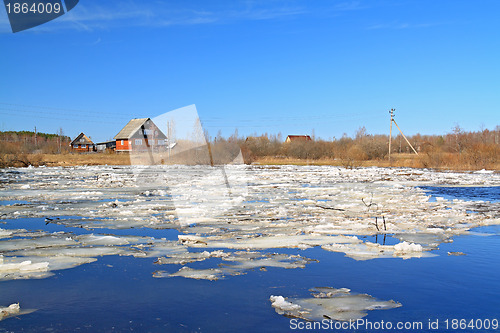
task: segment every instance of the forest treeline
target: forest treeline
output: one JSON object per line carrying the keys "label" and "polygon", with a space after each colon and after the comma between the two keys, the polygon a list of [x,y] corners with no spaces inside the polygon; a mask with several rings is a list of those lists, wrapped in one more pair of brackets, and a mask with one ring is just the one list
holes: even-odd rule
{"label": "forest treeline", "polygon": [[43,164],[43,154],[55,154],[68,153],[70,149],[69,144],[71,139],[63,133],[61,128],[58,134],[53,134],[29,131],[0,131],[0,167],[11,166],[20,166],[39,165]]}
{"label": "forest treeline", "polygon": [[[364,127],[359,128],[353,136],[343,135],[340,139],[325,140],[313,138],[309,141],[300,141],[285,142],[285,138],[280,134],[268,134],[240,137],[237,132],[228,138],[218,135],[210,140],[214,156],[224,156],[216,151],[230,151],[229,147],[240,146],[245,163],[301,163],[306,164],[311,163],[341,165],[348,168],[371,165],[384,166],[401,166],[421,168],[440,168],[464,170],[485,169],[500,169],[500,126],[496,126],[493,130],[485,129],[467,132],[457,125],[449,133],[442,135],[424,135],[418,134],[406,137],[419,154],[414,154],[411,147],[401,135],[393,136],[391,149],[392,161],[388,161],[389,135],[369,134]],[[70,138],[60,130],[58,134],[36,133],[28,131],[14,132],[15,131],[0,132],[0,167],[38,165],[47,164],[44,156],[62,155],[56,160],[65,161],[64,155],[70,152]],[[92,164],[99,163],[100,153],[86,155]],[[111,155],[107,154],[106,164],[112,163]],[[123,158],[117,158],[117,163],[123,164]]]}
{"label": "forest treeline", "polygon": [[[419,154],[408,159],[408,154],[412,154],[413,150],[400,134],[392,137],[391,153],[393,157],[392,165],[431,168],[479,169],[486,168],[498,169],[500,161],[500,126],[496,126],[494,130],[485,129],[474,132],[468,132],[456,125],[449,134],[441,135],[424,135],[418,134],[406,137]],[[389,135],[368,134],[365,127],[360,127],[353,137],[344,134],[343,138],[330,140],[293,141],[286,144],[280,135],[270,135],[266,134],[238,140],[246,161],[250,162],[264,158],[314,160],[332,160],[346,167],[365,165],[364,161],[373,161],[372,165],[377,165],[377,161],[388,160]],[[406,160],[402,160],[401,156],[405,156]]]}

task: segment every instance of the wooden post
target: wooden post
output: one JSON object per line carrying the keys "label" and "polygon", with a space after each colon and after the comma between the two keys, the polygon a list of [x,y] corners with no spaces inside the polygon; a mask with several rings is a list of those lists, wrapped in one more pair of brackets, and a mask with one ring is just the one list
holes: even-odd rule
{"label": "wooden post", "polygon": [[395,121],[396,120],[393,120],[394,124],[395,124],[402,135],[406,141],[415,153],[417,156],[418,154],[418,153],[414,148],[406,137],[401,130]]}
{"label": "wooden post", "polygon": [[389,161],[389,166],[391,166],[391,150],[392,132],[392,124],[394,116],[394,113],[395,109],[391,109],[389,112],[391,117],[390,122],[390,128],[389,145],[389,149],[388,153]]}
{"label": "wooden post", "polygon": [[170,123],[171,122],[167,121],[167,138],[166,142],[167,146],[167,154],[169,161],[170,159],[170,143],[171,139],[170,128]]}

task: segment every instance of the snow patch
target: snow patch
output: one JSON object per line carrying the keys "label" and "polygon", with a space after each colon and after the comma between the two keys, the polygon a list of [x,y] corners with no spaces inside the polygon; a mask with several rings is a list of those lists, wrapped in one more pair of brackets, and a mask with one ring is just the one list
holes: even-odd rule
{"label": "snow patch", "polygon": [[422,246],[420,244],[410,243],[409,243],[405,241],[404,242],[394,245],[394,252],[398,254],[401,253],[422,252],[423,250]]}

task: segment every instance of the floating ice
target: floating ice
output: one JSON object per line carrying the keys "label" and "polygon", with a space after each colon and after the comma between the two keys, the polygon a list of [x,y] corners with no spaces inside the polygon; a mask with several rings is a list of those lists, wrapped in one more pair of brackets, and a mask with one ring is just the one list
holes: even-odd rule
{"label": "floating ice", "polygon": [[3,257],[0,266],[0,280],[6,280],[40,278],[44,278],[54,275],[51,271],[72,268],[87,263],[95,261],[97,259],[91,258],[72,257],[62,256],[54,256],[52,257],[47,257],[43,258],[35,257]]}
{"label": "floating ice", "polygon": [[34,272],[47,271],[48,269],[49,263],[47,262],[33,263],[29,260],[23,261],[19,263],[3,263],[3,258],[1,258],[0,263],[0,274],[10,273],[15,272],[25,273],[26,272]]}
{"label": "floating ice", "polygon": [[0,238],[4,238],[8,237],[12,235],[12,232],[7,230],[0,229]]}
{"label": "floating ice", "polygon": [[242,250],[249,249],[289,248],[296,248],[318,246],[331,243],[358,243],[359,241],[356,237],[342,236],[328,236],[316,234],[309,234],[291,235],[283,234],[264,236],[260,236],[254,237],[246,235],[227,235],[223,235],[204,237],[188,235],[179,235],[179,240],[184,244],[188,244],[193,247],[202,247],[221,248],[238,249]]}
{"label": "floating ice", "polygon": [[153,273],[153,277],[161,278],[162,277],[175,277],[177,276],[194,279],[201,279],[214,281],[220,279],[222,276],[222,270],[218,269],[195,269],[184,266],[178,271],[174,273],[170,274],[166,272],[162,271],[157,271]]}
{"label": "floating ice", "polygon": [[462,252],[448,252],[446,253],[450,256],[465,256],[466,254]]}
{"label": "floating ice", "polygon": [[298,312],[301,308],[299,305],[288,302],[287,302],[283,296],[272,296],[274,295],[270,296],[270,300],[277,313],[282,315],[288,312]]}
{"label": "floating ice", "polygon": [[229,254],[222,251],[221,250],[209,252],[208,251],[198,252],[189,252],[186,250],[182,252],[180,251],[176,253],[172,253],[167,257],[161,257],[157,259],[156,264],[179,264],[184,265],[188,263],[197,262],[205,260],[209,258],[220,258],[225,256],[229,256]]}
{"label": "floating ice", "polygon": [[403,254],[415,252],[422,252],[423,250],[422,246],[419,244],[409,243],[405,241],[404,242],[394,245],[394,253],[397,254]]}
{"label": "floating ice", "polygon": [[346,288],[337,289],[328,287],[315,288],[310,290],[313,296],[312,298],[291,298],[287,300],[282,296],[271,296],[270,300],[277,313],[289,317],[293,317],[308,320],[314,320],[319,321],[325,319],[329,319],[341,321],[356,320],[362,318],[367,315],[367,311],[374,310],[383,310],[401,307],[401,304],[392,300],[386,301],[380,301],[369,295],[365,294],[351,294],[350,290]]}
{"label": "floating ice", "polygon": [[106,255],[134,255],[141,250],[134,248],[138,244],[148,244],[151,238],[101,235],[90,234],[75,236],[71,234],[58,232],[54,233],[47,233],[42,231],[28,232],[22,229],[13,229],[3,234],[7,239],[0,240],[0,280],[24,279],[33,278],[44,278],[52,275],[52,271],[69,268],[95,261],[94,257]]}
{"label": "floating ice", "polygon": [[36,310],[29,310],[21,309],[19,303],[14,303],[7,307],[0,307],[0,321],[1,321],[9,317],[17,316],[30,313]]}
{"label": "floating ice", "polygon": [[490,174],[494,173],[494,170],[490,170],[483,169],[476,171],[473,173],[478,174]]}
{"label": "floating ice", "polygon": [[71,247],[67,248],[48,248],[28,250],[21,250],[9,253],[9,255],[18,256],[26,256],[49,257],[59,257],[63,256],[68,257],[94,257],[108,255],[116,255],[123,254],[127,253],[125,249],[121,248],[113,247]]}
{"label": "floating ice", "polygon": [[202,252],[181,252],[173,254],[168,257],[157,258],[156,264],[179,264],[183,265],[189,263],[202,261],[209,258],[220,258],[225,262],[220,264],[216,268],[200,270],[190,268],[186,266],[182,267],[178,272],[171,274],[161,271],[154,272],[154,277],[165,277],[180,276],[198,279],[207,279],[212,280],[222,278],[227,275],[239,275],[246,274],[246,271],[258,268],[258,269],[263,270],[269,267],[283,268],[287,269],[304,268],[306,264],[315,261],[311,259],[296,255],[289,255],[276,253],[264,254],[258,252],[240,251],[228,253],[219,250],[211,252],[206,251]]}
{"label": "floating ice", "polygon": [[20,307],[18,303],[14,303],[7,307],[0,307],[0,321],[10,316],[12,316],[16,315],[20,313]]}
{"label": "floating ice", "polygon": [[366,242],[358,244],[333,244],[323,245],[322,248],[329,251],[345,253],[346,256],[357,260],[366,260],[378,258],[383,258],[400,257],[404,259],[414,258],[429,257],[435,256],[435,255],[425,251],[425,249],[419,244],[403,242],[395,245],[383,245],[366,241]]}
{"label": "floating ice", "polygon": [[[500,186],[500,174],[483,171],[476,173],[440,172],[402,168],[362,168],[350,170],[331,166],[255,166],[227,165],[222,169],[208,166],[154,165],[145,169],[138,166],[91,166],[64,168],[16,168],[0,170],[0,201],[13,201],[1,206],[0,219],[9,221],[14,227],[17,219],[39,219],[50,224],[91,230],[85,235],[16,229],[0,229],[0,252],[6,264],[20,264],[29,260],[32,264],[49,263],[47,271],[17,272],[2,275],[1,279],[49,276],[53,270],[89,262],[102,255],[129,255],[137,257],[158,258],[157,263],[184,265],[212,258],[221,266],[213,267],[216,276],[221,277],[263,267],[300,268],[310,261],[304,258],[288,258],[279,254],[238,254],[226,250],[263,250],[285,248],[305,249],[318,246],[330,251],[341,252],[357,260],[394,257],[411,258],[432,256],[432,251],[445,242],[478,226],[500,224],[499,203],[441,199],[430,201],[430,197],[419,185]],[[176,242],[147,237],[113,235],[113,229],[127,230],[136,228],[153,229],[177,229],[181,234]],[[357,236],[390,234],[404,245],[383,245],[361,241]],[[105,227],[105,236],[97,231]],[[225,173],[229,180],[220,182]],[[207,250],[193,253],[193,248]],[[226,186],[232,184],[230,192]]]}
{"label": "floating ice", "polygon": [[315,261],[314,260],[297,255],[291,255],[275,253],[269,254],[262,254],[258,252],[236,252],[231,255],[223,258],[224,261],[230,261],[234,263],[228,263],[221,265],[225,272],[233,275],[244,274],[244,271],[257,268],[262,269],[269,267],[284,268],[286,269],[303,268],[309,263]]}

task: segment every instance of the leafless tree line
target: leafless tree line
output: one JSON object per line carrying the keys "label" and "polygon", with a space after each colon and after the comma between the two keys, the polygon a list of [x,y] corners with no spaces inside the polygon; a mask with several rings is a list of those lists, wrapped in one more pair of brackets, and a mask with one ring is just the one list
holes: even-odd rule
{"label": "leafless tree line", "polygon": [[[387,159],[389,135],[368,134],[365,127],[360,127],[352,138],[345,133],[340,139],[327,140],[300,141],[284,142],[281,135],[271,135],[267,134],[237,139],[241,147],[246,161],[250,162],[263,157],[304,159],[311,160],[330,159],[337,160],[346,167],[352,167],[358,165],[363,161],[379,161]],[[497,168],[500,161],[500,126],[496,126],[494,130],[482,129],[478,131],[466,132],[457,125],[449,133],[442,135],[419,135],[407,136],[412,146],[416,148],[419,154],[415,156],[413,166],[434,168],[445,167],[455,167],[471,169],[484,168]],[[393,138],[391,153],[397,155],[413,154],[411,148],[402,137],[399,135]]]}

